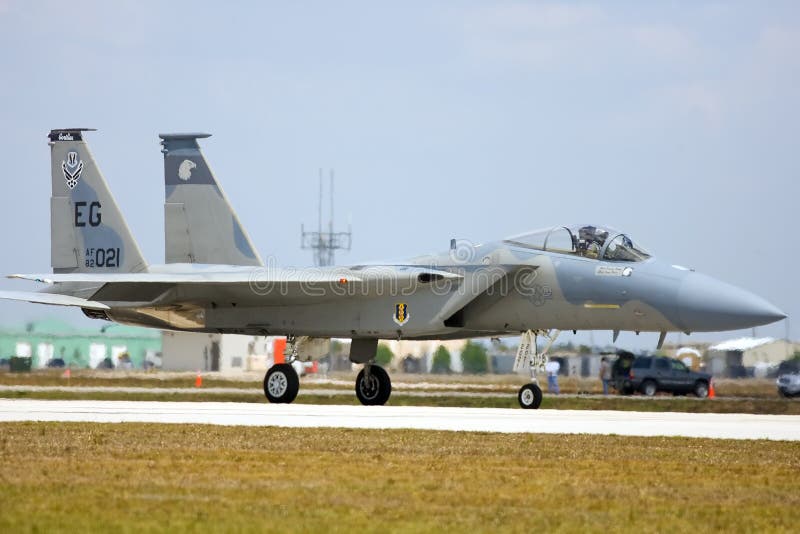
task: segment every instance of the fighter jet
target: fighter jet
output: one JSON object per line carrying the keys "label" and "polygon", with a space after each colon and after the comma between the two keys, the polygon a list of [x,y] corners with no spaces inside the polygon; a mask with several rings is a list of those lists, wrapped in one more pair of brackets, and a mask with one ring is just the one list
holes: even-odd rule
{"label": "fighter jet", "polygon": [[[659,346],[668,332],[724,331],[767,324],[786,317],[779,309],[758,296],[689,269],[656,259],[628,234],[596,223],[556,226],[482,244],[453,240],[446,251],[389,264],[379,263],[326,268],[287,269],[261,260],[200,150],[197,140],[207,134],[162,134],[165,173],[166,265],[149,265],[143,257],[83,137],[87,128],[51,130],[51,273],[9,275],[46,284],[40,291],[2,291],[0,298],[79,308],[89,317],[133,325],[180,331],[287,336],[289,363],[273,365],[264,378],[264,391],[269,402],[292,403],[300,387],[291,360],[323,357],[330,337],[351,338],[350,360],[363,366],[354,384],[357,397],[365,405],[384,405],[391,395],[391,381],[386,371],[374,363],[379,339],[433,340],[520,335],[517,366],[530,369],[531,382],[521,387],[517,398],[523,408],[538,408],[543,396],[535,377],[546,361],[546,352],[561,330],[611,330],[615,339],[620,331],[660,332]],[[538,336],[549,340],[543,351],[538,350]]]}

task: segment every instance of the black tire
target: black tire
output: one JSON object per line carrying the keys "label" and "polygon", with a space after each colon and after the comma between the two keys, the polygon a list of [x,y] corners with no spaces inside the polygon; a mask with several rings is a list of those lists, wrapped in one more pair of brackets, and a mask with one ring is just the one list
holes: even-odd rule
{"label": "black tire", "polygon": [[542,390],[538,385],[531,383],[521,387],[518,393],[518,401],[522,409],[537,409],[540,407],[543,397]]}
{"label": "black tire", "polygon": [[695,383],[693,391],[695,395],[699,398],[707,398],[709,394],[709,383],[703,380],[700,380]]}
{"label": "black tire", "polygon": [[657,385],[655,381],[651,380],[645,380],[641,386],[641,392],[646,396],[652,397],[656,394],[657,390]]}
{"label": "black tire", "polygon": [[383,405],[388,401],[391,394],[391,381],[389,375],[382,367],[375,365],[370,365],[369,379],[365,379],[365,369],[362,369],[358,374],[355,385],[355,390],[357,397],[362,404],[368,406]]}
{"label": "black tire", "polygon": [[296,371],[291,364],[285,363],[280,363],[272,366],[266,374],[263,382],[264,392],[267,399],[272,403],[290,403],[294,401],[299,391],[299,378]]}

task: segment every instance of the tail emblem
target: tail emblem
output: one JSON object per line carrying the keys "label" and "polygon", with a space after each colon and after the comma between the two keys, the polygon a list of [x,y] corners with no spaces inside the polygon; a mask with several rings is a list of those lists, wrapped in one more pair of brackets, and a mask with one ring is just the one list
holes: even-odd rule
{"label": "tail emblem", "polygon": [[83,169],[83,163],[80,159],[77,151],[72,150],[67,153],[66,158],[62,163],[62,170],[68,187],[71,190],[75,188],[77,184]]}
{"label": "tail emblem", "polygon": [[180,165],[178,171],[178,178],[184,181],[188,181],[191,177],[192,169],[196,168],[197,164],[190,160],[186,159]]}

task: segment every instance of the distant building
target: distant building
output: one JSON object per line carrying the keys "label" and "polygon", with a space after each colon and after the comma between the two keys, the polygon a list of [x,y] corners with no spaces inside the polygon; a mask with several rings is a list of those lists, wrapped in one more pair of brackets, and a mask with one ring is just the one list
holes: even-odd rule
{"label": "distant building", "polygon": [[743,337],[709,346],[706,358],[706,369],[714,375],[736,378],[748,376],[762,377],[767,376],[771,369],[793,355],[796,350],[800,349],[800,344],[784,340],[767,337],[763,338]]}
{"label": "distant building", "polygon": [[159,331],[146,328],[128,326],[111,323],[98,323],[98,328],[92,329],[77,328],[65,322],[50,319],[31,322],[21,327],[0,327],[0,357],[5,358],[12,356],[32,357],[33,368],[45,368],[51,360],[60,359],[68,366],[78,368],[93,368],[110,363],[115,367],[119,366],[141,368],[145,365],[145,361],[156,361],[161,350],[161,339]]}
{"label": "distant building", "polygon": [[163,346],[162,353],[162,369],[176,371],[214,371],[229,372],[252,371],[265,371],[274,361],[275,340],[284,338],[230,334],[213,334],[182,332],[164,331],[162,335]]}

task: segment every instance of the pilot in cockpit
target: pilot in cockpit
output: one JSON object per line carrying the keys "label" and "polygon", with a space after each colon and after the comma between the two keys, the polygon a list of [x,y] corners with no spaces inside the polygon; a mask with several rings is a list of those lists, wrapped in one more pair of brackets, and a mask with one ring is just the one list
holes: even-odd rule
{"label": "pilot in cockpit", "polygon": [[579,255],[589,258],[594,259],[598,258],[601,250],[608,236],[608,232],[604,230],[596,228],[595,226],[584,226],[579,229],[578,234],[578,241],[577,248]]}

